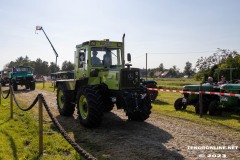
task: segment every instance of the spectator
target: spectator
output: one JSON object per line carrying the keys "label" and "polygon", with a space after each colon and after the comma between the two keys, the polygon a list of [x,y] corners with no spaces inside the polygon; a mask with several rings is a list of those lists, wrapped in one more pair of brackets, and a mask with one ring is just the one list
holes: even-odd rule
{"label": "spectator", "polygon": [[213,78],[209,76],[207,80],[208,85],[209,84],[213,84]]}
{"label": "spectator", "polygon": [[225,76],[223,76],[222,74],[221,79],[218,83],[219,85],[224,84],[228,83],[227,82]]}

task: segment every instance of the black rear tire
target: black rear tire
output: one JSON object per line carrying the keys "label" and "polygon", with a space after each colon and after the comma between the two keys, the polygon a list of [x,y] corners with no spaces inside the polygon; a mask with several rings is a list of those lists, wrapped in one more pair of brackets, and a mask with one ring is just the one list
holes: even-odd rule
{"label": "black rear tire", "polygon": [[67,90],[65,86],[66,85],[59,85],[57,89],[57,104],[58,110],[60,114],[60,115],[65,116],[72,116],[74,112],[75,108],[74,97],[74,92],[70,91]]}
{"label": "black rear tire", "polygon": [[84,126],[88,128],[93,128],[97,127],[101,124],[102,120],[103,112],[104,111],[103,96],[101,93],[101,90],[99,86],[85,86],[87,87],[83,87],[78,91],[77,98],[77,108],[78,110],[80,123]]}
{"label": "black rear tire", "polygon": [[221,113],[222,113],[220,109],[218,109],[218,101],[216,100],[214,100],[210,102],[209,109],[209,115],[213,116],[216,115],[221,115]]}
{"label": "black rear tire", "polygon": [[[200,114],[200,104],[198,100],[197,103],[195,105],[195,112],[196,114]],[[202,103],[203,107],[202,105],[203,109],[202,110],[203,114],[207,114],[208,110],[207,103],[206,105],[203,101],[203,105]]]}

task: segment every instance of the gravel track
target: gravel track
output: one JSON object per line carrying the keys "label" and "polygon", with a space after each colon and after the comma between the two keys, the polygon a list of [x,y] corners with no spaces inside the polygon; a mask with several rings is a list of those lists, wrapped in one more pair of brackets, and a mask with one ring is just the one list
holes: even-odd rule
{"label": "gravel track", "polygon": [[[76,110],[73,117],[63,117],[58,114],[56,103],[56,93],[37,89],[34,91],[26,91],[19,89],[21,90],[16,92],[16,97],[23,103],[30,105],[38,93],[42,93],[44,96],[54,115],[59,121],[73,139],[84,148],[88,148],[89,152],[99,159],[123,160],[136,160],[143,159],[150,160],[155,159],[159,160],[164,159],[174,159],[178,160],[183,159],[236,159],[236,160],[240,159],[240,130],[229,129],[222,126],[210,126],[198,124],[193,122],[178,118],[164,115],[160,113],[151,113],[150,118],[143,122],[134,122],[128,121],[123,110],[117,110],[115,107],[111,112],[104,115],[102,125],[95,129],[87,129],[81,126],[79,123]],[[198,150],[188,149],[188,146],[238,146],[238,149],[232,150]],[[51,121],[44,112],[46,123]],[[214,156],[222,156],[219,158],[207,158],[207,156]],[[34,107],[36,112],[38,107]],[[51,127],[56,130],[54,126]]]}

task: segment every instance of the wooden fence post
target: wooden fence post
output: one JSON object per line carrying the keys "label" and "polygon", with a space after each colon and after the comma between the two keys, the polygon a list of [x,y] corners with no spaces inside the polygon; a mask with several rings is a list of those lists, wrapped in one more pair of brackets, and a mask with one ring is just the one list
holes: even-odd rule
{"label": "wooden fence post", "polygon": [[38,96],[39,110],[39,157],[43,155],[43,111],[42,107],[43,108],[42,104],[42,100],[40,96]]}
{"label": "wooden fence post", "polygon": [[45,79],[43,77],[43,90],[45,87]]}
{"label": "wooden fence post", "polygon": [[199,89],[199,103],[200,107],[199,105],[200,109],[199,107],[200,111],[200,118],[204,117],[203,116],[203,108],[202,95],[202,84],[201,82]]}
{"label": "wooden fence post", "polygon": [[1,104],[2,98],[1,100],[2,97],[2,87],[0,82],[0,106],[2,103]]}
{"label": "wooden fence post", "polygon": [[12,88],[13,87],[9,86],[10,92],[10,118],[13,119],[13,93]]}

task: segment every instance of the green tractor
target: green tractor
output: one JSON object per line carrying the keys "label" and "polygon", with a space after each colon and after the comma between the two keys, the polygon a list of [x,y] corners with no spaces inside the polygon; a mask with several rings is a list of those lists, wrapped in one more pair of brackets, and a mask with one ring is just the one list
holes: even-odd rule
{"label": "green tractor", "polygon": [[[184,93],[184,97],[183,98],[179,98],[175,101],[174,106],[176,110],[185,110],[188,105],[192,105],[195,107],[195,111],[198,115],[200,111],[199,95],[198,94],[194,94]],[[213,101],[219,101],[219,96],[217,95],[202,94],[203,108],[203,113],[205,114],[207,113],[209,108],[209,104]],[[220,90],[218,85],[211,84],[209,83],[204,83],[206,84],[202,84],[202,91],[215,92],[219,92],[219,90]],[[200,85],[187,85],[183,87],[183,91],[195,92],[199,92]]]}
{"label": "green tractor", "polygon": [[18,85],[25,85],[26,89],[35,90],[35,79],[33,77],[33,69],[31,67],[25,66],[17,66],[19,67],[14,67],[12,68],[12,72],[10,74],[10,82],[13,87],[13,90],[16,91],[18,90]]}
{"label": "green tractor", "polygon": [[140,69],[136,68],[132,68],[130,63],[131,59],[131,55],[128,52],[127,57],[128,63],[125,62],[124,45],[124,35],[121,42],[105,40],[91,40],[83,43],[76,46],[75,56],[75,68],[74,79],[56,80],[57,94],[57,104],[60,115],[67,116],[72,116],[75,109],[75,105],[77,105],[77,110],[79,115],[80,123],[86,127],[91,128],[99,126],[101,123],[104,112],[110,112],[113,108],[115,104],[118,109],[124,109],[129,120],[136,121],[143,121],[147,119],[151,112],[151,102],[150,95],[147,89],[140,84]]}
{"label": "green tractor", "polygon": [[[223,111],[231,111],[240,113],[240,97],[231,96],[221,95],[220,97],[220,101],[217,101],[215,100],[210,103],[209,109],[209,113],[213,115],[215,115],[222,112]],[[220,92],[230,94],[240,94],[240,84],[225,84],[220,86]]]}
{"label": "green tractor", "polygon": [[9,74],[11,70],[10,68],[5,68],[2,72],[1,70],[1,74],[0,81],[2,85],[2,86],[6,86],[6,84],[10,82]]}

